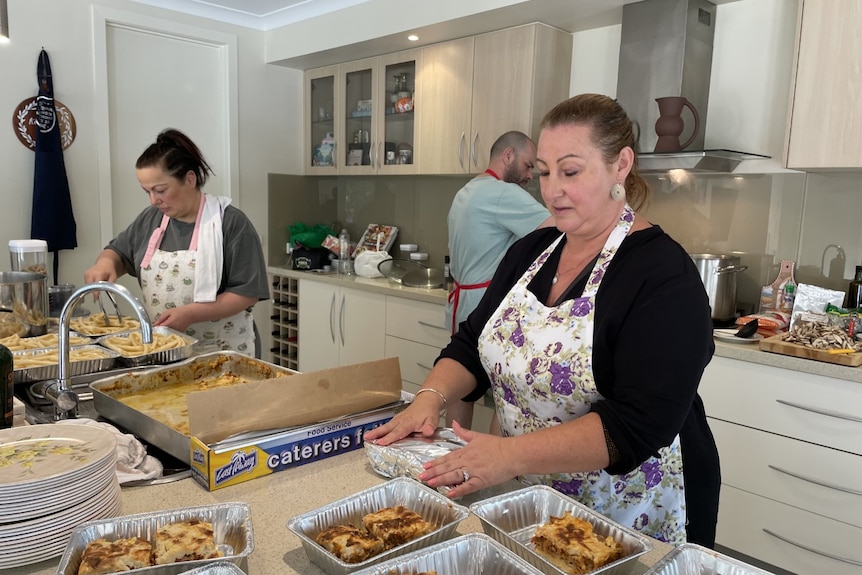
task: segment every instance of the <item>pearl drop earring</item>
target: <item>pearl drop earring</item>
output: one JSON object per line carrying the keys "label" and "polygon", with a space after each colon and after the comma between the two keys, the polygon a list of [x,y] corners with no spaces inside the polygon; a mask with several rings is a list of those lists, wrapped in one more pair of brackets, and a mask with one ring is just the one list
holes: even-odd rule
{"label": "pearl drop earring", "polygon": [[610,194],[612,199],[618,201],[625,199],[626,193],[625,187],[621,183],[617,183],[612,186]]}

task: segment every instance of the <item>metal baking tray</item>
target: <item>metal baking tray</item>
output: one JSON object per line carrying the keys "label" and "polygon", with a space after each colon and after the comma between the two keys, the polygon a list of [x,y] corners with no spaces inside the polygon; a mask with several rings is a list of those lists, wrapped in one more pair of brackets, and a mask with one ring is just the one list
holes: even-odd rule
{"label": "metal baking tray", "polygon": [[183,346],[154,352],[137,356],[126,356],[121,352],[110,347],[106,342],[110,339],[120,337],[128,338],[133,333],[139,333],[139,330],[110,334],[101,336],[96,340],[98,344],[119,353],[118,363],[123,366],[132,367],[173,363],[189,358],[193,352],[193,347],[199,340],[186,334],[165,326],[157,326],[152,328],[153,335],[159,334],[163,336],[178,335],[184,342]]}
{"label": "metal baking tray", "polygon": [[[450,538],[459,523],[469,515],[468,509],[455,503],[439,493],[410,478],[399,477],[293,518],[288,523],[287,528],[299,537],[309,560],[331,575],[343,575],[371,566],[418,549],[422,549]],[[346,563],[331,554],[315,540],[317,535],[326,528],[340,524],[347,524],[362,527],[362,516],[394,505],[404,505],[420,515],[427,521],[435,525],[435,529],[430,533],[384,552],[358,563]]]}
{"label": "metal baking tray", "polygon": [[82,555],[88,543],[100,538],[117,539],[137,536],[152,542],[157,530],[168,524],[194,519],[212,522],[215,544],[224,556],[218,558],[161,565],[135,569],[137,575],[175,575],[203,566],[221,562],[228,562],[237,565],[254,550],[253,533],[249,505],[241,502],[233,502],[125,516],[83,523],[73,531],[55,575],[77,575]]}
{"label": "metal baking tray", "polygon": [[648,537],[614,522],[584,505],[546,485],[535,485],[470,504],[470,511],[478,516],[485,532],[532,565],[548,575],[567,575],[535,552],[531,540],[537,528],[548,521],[551,515],[560,517],[567,511],[574,516],[592,523],[596,535],[611,537],[623,546],[625,555],[620,559],[591,572],[605,575],[629,573],[634,566],[636,558],[652,550],[653,544]]}
{"label": "metal baking tray", "polygon": [[156,394],[173,384],[217,376],[231,371],[236,374],[254,380],[269,379],[294,372],[285,368],[235,352],[221,351],[201,355],[167,366],[156,367],[101,379],[90,383],[96,412],[187,464],[190,464],[190,437],[149,416],[122,403],[119,398],[130,393],[149,390]]}
{"label": "metal baking tray", "polygon": [[[111,370],[115,365],[119,354],[111,350],[98,345],[80,345],[73,348],[75,350],[93,350],[101,352],[107,352],[108,357],[78,361],[71,361],[71,355],[66,375],[69,377]],[[59,363],[55,364],[19,369],[14,369],[14,383],[35,382],[59,378]],[[13,367],[17,358],[33,356],[48,353],[56,352],[59,350],[55,347],[13,352]]]}
{"label": "metal baking tray", "polygon": [[644,573],[646,575],[771,575],[771,573],[742,562],[704,547],[691,543],[684,543],[675,548]]}
{"label": "metal baking tray", "polygon": [[232,563],[221,561],[220,562],[202,566],[188,571],[182,571],[180,575],[246,575],[244,571]]}
{"label": "metal baking tray", "polygon": [[353,573],[353,575],[407,575],[422,572],[436,571],[441,574],[476,575],[543,575],[540,571],[504,547],[499,543],[483,533],[471,533],[380,563]]}

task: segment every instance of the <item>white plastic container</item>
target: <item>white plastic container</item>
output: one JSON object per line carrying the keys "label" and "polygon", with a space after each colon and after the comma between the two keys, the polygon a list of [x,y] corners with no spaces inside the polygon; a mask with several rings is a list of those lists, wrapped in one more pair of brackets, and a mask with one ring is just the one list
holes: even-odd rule
{"label": "white plastic container", "polygon": [[417,261],[427,261],[429,256],[427,252],[413,252],[409,254],[410,260]]}
{"label": "white plastic container", "polygon": [[47,276],[47,242],[43,240],[33,239],[9,240],[11,271],[21,271],[39,273],[43,274]]}

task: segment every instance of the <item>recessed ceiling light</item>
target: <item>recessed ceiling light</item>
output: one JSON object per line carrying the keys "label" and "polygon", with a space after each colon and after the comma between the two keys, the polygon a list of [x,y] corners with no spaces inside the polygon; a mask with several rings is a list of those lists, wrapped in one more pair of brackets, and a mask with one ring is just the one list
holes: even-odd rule
{"label": "recessed ceiling light", "polygon": [[412,34],[407,37],[407,38],[409,41],[414,42],[418,41],[419,37],[417,35],[413,34]]}

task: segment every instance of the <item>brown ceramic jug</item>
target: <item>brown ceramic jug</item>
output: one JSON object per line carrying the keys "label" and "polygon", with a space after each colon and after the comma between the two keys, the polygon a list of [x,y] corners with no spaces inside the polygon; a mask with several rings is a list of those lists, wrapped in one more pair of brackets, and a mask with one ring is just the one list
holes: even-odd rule
{"label": "brown ceramic jug", "polygon": [[[697,110],[684,96],[655,98],[659,108],[660,116],[655,124],[655,130],[658,138],[654,152],[673,152],[680,151],[693,142],[698,133],[700,121]],[[690,136],[685,142],[681,144],[679,138],[684,128],[684,122],[681,116],[684,107],[688,107],[692,113],[694,120],[694,127]]]}

